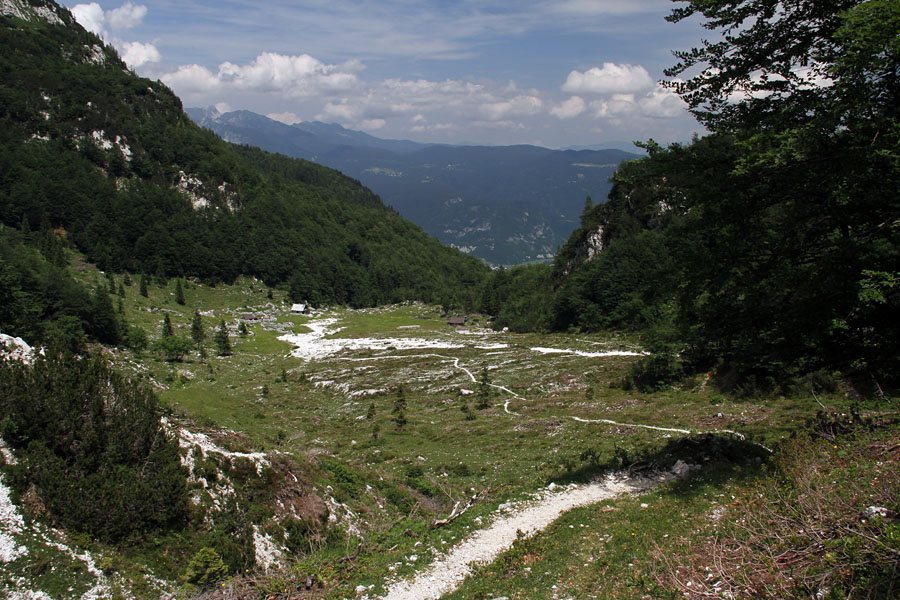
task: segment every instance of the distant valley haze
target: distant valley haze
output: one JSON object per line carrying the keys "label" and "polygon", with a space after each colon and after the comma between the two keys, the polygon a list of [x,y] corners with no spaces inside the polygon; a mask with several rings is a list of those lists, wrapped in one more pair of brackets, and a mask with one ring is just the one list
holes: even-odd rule
{"label": "distant valley haze", "polygon": [[221,114],[215,107],[186,109],[193,120],[233,143],[247,144],[332,167],[357,179],[381,196],[384,202],[446,244],[500,266],[539,261],[550,261],[578,223],[587,198],[605,200],[610,187],[609,179],[621,161],[636,158],[640,155],[615,149],[595,150],[555,150],[527,145],[505,146],[477,146],[424,144],[403,140],[385,140],[335,124],[302,121],[291,126],[245,110]]}

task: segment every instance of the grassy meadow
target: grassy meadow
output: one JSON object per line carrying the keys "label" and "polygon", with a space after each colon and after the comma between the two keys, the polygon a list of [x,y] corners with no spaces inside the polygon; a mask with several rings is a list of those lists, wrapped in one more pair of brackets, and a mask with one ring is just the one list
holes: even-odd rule
{"label": "grassy meadow", "polygon": [[[115,351],[113,361],[156,385],[162,405],[179,424],[214,435],[219,444],[234,450],[279,456],[305,488],[323,498],[334,520],[281,566],[227,580],[224,588],[258,597],[338,598],[379,595],[388,579],[411,575],[491,518],[499,504],[524,500],[547,484],[585,481],[605,471],[626,468],[638,471],[670,466],[679,459],[704,466],[685,480],[670,482],[648,493],[570,511],[543,533],[520,541],[491,565],[485,565],[449,598],[619,598],[680,597],[685,583],[675,576],[681,556],[688,562],[694,540],[707,540],[734,499],[770,475],[767,449],[788,444],[820,408],[813,396],[736,398],[717,392],[701,378],[651,395],[623,388],[623,381],[640,348],[640,339],[623,334],[519,334],[489,331],[485,318],[474,316],[464,331],[449,327],[439,307],[411,304],[365,310],[325,309],[308,316],[292,315],[285,293],[249,279],[213,287],[190,281],[183,282],[184,304],[176,303],[175,281],[149,285],[147,298],[140,295],[137,277],[132,276],[121,303],[126,321],[146,331],[151,345],[144,352]],[[167,313],[177,336],[189,337],[193,311],[201,311],[206,337],[203,356],[195,349],[178,361],[168,361],[152,347]],[[163,539],[157,552],[125,553],[118,566],[124,570],[147,564],[172,579],[183,566],[163,558]],[[430,528],[431,522],[476,493],[480,501],[446,527]],[[839,414],[849,415],[854,405],[841,388],[818,396]],[[229,327],[232,355],[217,357],[212,335],[222,320]],[[259,509],[261,531],[275,531],[277,511]],[[80,275],[106,285],[107,278],[85,266]],[[405,423],[397,424],[398,388],[403,395]],[[726,433],[703,435],[724,430],[739,432],[747,441]],[[479,382],[486,372],[491,394]],[[692,435],[639,426],[691,431]],[[294,334],[296,345],[280,338]],[[242,318],[249,332],[238,333]],[[193,587],[177,588],[186,597]]]}

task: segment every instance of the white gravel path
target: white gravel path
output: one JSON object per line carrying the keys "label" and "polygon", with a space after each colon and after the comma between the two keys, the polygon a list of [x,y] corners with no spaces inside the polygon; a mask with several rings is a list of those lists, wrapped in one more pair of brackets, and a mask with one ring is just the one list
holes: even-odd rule
{"label": "white gravel path", "polygon": [[584,485],[572,485],[560,488],[553,486],[541,494],[537,501],[515,508],[511,514],[501,515],[487,528],[477,531],[412,579],[392,583],[382,600],[435,600],[457,588],[472,571],[471,562],[482,563],[491,561],[512,545],[520,531],[528,536],[546,528],[563,513],[574,508],[599,502],[623,494],[644,491],[670,476],[662,476],[655,480],[615,475],[602,481]]}

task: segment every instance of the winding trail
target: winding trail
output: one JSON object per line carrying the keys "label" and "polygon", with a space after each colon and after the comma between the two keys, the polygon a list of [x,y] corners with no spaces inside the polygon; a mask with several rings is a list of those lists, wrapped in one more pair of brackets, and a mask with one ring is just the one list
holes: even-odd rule
{"label": "winding trail", "polygon": [[558,491],[544,491],[539,500],[515,507],[511,514],[497,518],[490,526],[475,532],[410,580],[400,580],[389,585],[387,593],[380,600],[435,600],[456,589],[472,571],[472,563],[489,563],[513,544],[520,532],[528,536],[544,529],[566,511],[626,494],[644,491],[672,477],[665,475],[652,479],[614,475],[602,481],[584,485],[569,485]]}

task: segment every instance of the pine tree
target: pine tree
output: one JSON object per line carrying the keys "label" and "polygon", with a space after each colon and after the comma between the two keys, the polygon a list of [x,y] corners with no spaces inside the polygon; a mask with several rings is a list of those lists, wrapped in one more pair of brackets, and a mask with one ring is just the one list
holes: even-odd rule
{"label": "pine tree", "polygon": [[368,420],[372,420],[375,418],[376,414],[376,409],[374,401],[372,402],[371,402],[366,416]]}
{"label": "pine tree", "polygon": [[171,337],[174,333],[172,324],[168,313],[165,313],[162,328],[162,337]]}
{"label": "pine tree", "polygon": [[117,344],[121,339],[121,333],[119,325],[119,321],[116,315],[110,298],[105,288],[101,285],[96,288],[92,301],[90,327],[95,338],[102,343]]}
{"label": "pine tree", "polygon": [[118,312],[120,315],[124,315],[125,313],[123,300],[120,296],[118,299],[118,304],[117,308]]}
{"label": "pine tree", "polygon": [[148,297],[148,290],[147,286],[146,277],[143,273],[140,277],[139,287],[139,291],[140,295],[144,297]]}
{"label": "pine tree", "polygon": [[475,420],[476,416],[472,411],[469,405],[469,403],[465,396],[460,395],[460,409],[464,416],[465,420]]}
{"label": "pine tree", "polygon": [[129,287],[132,285],[132,281],[129,274],[126,272],[123,277],[123,281],[124,285]]}
{"label": "pine tree", "polygon": [[180,279],[176,279],[175,299],[176,303],[180,305],[185,305],[185,299],[182,285]]}
{"label": "pine tree", "polygon": [[226,356],[230,355],[232,351],[227,329],[227,328],[223,319],[216,331],[214,340],[216,345],[218,356]]}
{"label": "pine tree", "polygon": [[483,367],[479,378],[478,389],[476,394],[477,400],[476,408],[480,410],[489,408],[491,396],[492,396],[492,387],[487,367]]}
{"label": "pine tree", "polygon": [[125,291],[124,284],[120,281],[118,288],[118,295],[123,298],[125,297]]}
{"label": "pine tree", "polygon": [[239,325],[238,331],[241,337],[245,337],[248,335],[249,331],[244,321],[241,321]]}
{"label": "pine tree", "polygon": [[405,390],[402,385],[398,385],[397,389],[397,393],[392,413],[393,415],[393,420],[396,425],[398,430],[402,429],[408,422],[405,413],[407,407],[407,403],[405,395]]}
{"label": "pine tree", "polygon": [[111,274],[107,274],[108,284],[108,293],[115,296],[116,292],[115,277]]}
{"label": "pine tree", "polygon": [[202,321],[202,317],[196,309],[192,319],[191,328],[191,337],[198,348],[198,349],[202,349],[202,345],[205,339],[205,332]]}

